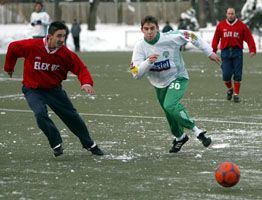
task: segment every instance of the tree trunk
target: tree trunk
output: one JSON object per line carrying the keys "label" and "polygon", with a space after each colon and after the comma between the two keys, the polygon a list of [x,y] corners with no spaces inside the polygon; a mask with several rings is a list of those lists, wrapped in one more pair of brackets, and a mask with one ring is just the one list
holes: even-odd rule
{"label": "tree trunk", "polygon": [[59,6],[59,1],[61,0],[55,0],[54,3],[54,9],[55,13],[54,11],[55,16],[54,14],[54,20],[57,21],[61,21],[61,10]]}
{"label": "tree trunk", "polygon": [[96,19],[97,11],[99,3],[99,0],[90,0],[90,8],[88,22],[88,30],[96,30],[95,25],[96,27]]}
{"label": "tree trunk", "polygon": [[118,24],[122,24],[123,22],[123,3],[118,1],[116,4],[117,4],[117,22]]}
{"label": "tree trunk", "polygon": [[206,20],[205,9],[204,5],[205,7],[205,0],[200,0],[198,1],[199,15],[199,24],[201,28],[207,27],[206,26]]}
{"label": "tree trunk", "polygon": [[211,22],[213,26],[216,25],[216,16],[215,11],[214,0],[209,0],[209,10]]}

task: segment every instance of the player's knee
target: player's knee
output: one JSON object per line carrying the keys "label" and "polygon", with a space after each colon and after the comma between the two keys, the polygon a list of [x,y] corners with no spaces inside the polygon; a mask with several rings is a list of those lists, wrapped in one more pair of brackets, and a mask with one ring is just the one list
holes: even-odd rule
{"label": "player's knee", "polygon": [[223,81],[226,82],[230,82],[232,78],[232,76],[223,76]]}
{"label": "player's knee", "polygon": [[166,112],[170,114],[174,113],[174,111],[178,110],[178,104],[176,103],[172,103],[174,104],[164,104],[163,107],[165,111]]}
{"label": "player's knee", "polygon": [[234,81],[239,82],[243,79],[242,78],[241,76],[234,76]]}
{"label": "player's knee", "polygon": [[48,116],[47,112],[43,109],[39,109],[35,111],[34,112],[35,118],[38,120],[42,120],[48,117]]}

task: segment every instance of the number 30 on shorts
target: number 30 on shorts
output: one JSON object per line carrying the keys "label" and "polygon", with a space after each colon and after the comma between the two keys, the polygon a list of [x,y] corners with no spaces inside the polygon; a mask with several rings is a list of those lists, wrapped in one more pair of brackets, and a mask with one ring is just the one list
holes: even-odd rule
{"label": "number 30 on shorts", "polygon": [[173,89],[173,88],[177,90],[181,89],[180,88],[180,83],[175,82],[177,83],[172,82],[169,86],[169,89]]}

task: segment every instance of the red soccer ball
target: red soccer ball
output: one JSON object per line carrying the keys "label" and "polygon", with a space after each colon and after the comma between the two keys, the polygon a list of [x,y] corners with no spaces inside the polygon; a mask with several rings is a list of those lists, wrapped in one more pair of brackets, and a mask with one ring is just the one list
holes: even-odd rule
{"label": "red soccer ball", "polygon": [[240,171],[239,167],[235,164],[230,162],[222,162],[218,167],[215,172],[215,177],[217,182],[224,187],[231,187],[235,185],[239,182],[240,178]]}

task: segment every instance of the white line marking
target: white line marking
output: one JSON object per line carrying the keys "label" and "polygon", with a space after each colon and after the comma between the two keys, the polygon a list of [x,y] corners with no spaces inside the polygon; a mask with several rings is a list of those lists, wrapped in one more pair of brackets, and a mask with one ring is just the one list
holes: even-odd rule
{"label": "white line marking", "polygon": [[0,99],[10,98],[17,97],[22,97],[25,95],[21,94],[15,94],[13,95],[6,95],[0,96]]}
{"label": "white line marking", "polygon": [[[132,115],[125,115],[107,114],[106,114],[88,113],[79,113],[80,115],[87,116],[91,116],[106,117],[110,117],[127,118],[145,119],[159,119],[163,120],[166,118],[164,117],[144,116]],[[252,122],[231,121],[227,121],[216,119],[211,119],[199,118],[194,120],[198,121],[207,122],[219,123],[234,124],[251,125],[257,125],[262,126],[262,123]],[[17,109],[10,109],[0,108],[0,111],[13,112],[31,113],[33,112],[31,110]],[[55,113],[51,111],[50,113]]]}

